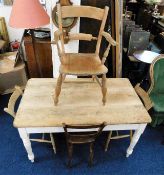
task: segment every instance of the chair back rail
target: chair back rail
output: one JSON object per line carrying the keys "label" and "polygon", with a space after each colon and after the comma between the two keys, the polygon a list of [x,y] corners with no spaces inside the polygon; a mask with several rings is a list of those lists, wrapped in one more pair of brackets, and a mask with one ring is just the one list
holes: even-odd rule
{"label": "chair back rail", "polygon": [[61,8],[60,4],[57,4],[58,20],[59,28],[60,33],[61,32],[60,36],[61,44],[61,51],[63,55],[65,53],[64,42],[64,36],[63,32],[62,19]]}
{"label": "chair back rail", "polygon": [[[63,126],[66,136],[67,140],[68,139],[72,137],[75,137],[76,136],[77,138],[77,140],[83,137],[87,136],[91,138],[92,139],[96,139],[101,133],[106,124],[104,121],[102,124],[96,125],[68,125],[64,123],[63,122]],[[76,135],[75,134],[71,133],[68,130],[70,129],[77,129],[85,131],[86,130],[91,129],[95,129],[95,131],[91,132],[83,132],[82,134],[80,133],[78,134],[77,132]]]}
{"label": "chair back rail", "polygon": [[73,5],[75,6],[62,6],[61,9],[62,18],[73,17],[82,17],[95,19],[100,20],[102,20],[104,15],[104,9],[88,6],[79,6]]}
{"label": "chair back rail", "polygon": [[77,17],[81,17],[94,19],[102,21],[101,22],[101,24],[98,36],[97,38],[95,37],[93,37],[88,34],[83,34],[83,33],[76,35],[72,36],[72,39],[70,34],[70,39],[81,40],[86,40],[90,41],[93,40],[97,40],[96,49],[95,53],[96,53],[98,56],[101,43],[102,37],[102,32],[104,31],[105,25],[107,19],[109,8],[107,6],[103,9],[95,7],[87,6],[60,6],[60,4],[57,4],[58,15],[59,29],[61,33],[61,43],[62,51],[63,55],[65,53],[64,44],[64,37],[62,23],[62,18]]}

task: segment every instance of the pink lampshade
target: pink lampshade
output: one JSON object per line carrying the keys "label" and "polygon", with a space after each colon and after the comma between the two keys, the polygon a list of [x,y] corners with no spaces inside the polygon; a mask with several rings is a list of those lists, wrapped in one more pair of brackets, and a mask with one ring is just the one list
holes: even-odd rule
{"label": "pink lampshade", "polygon": [[49,16],[48,15],[40,3],[39,0],[14,0],[14,1],[10,17],[9,24],[12,27],[16,28],[20,28],[31,29],[43,26],[44,25],[49,24],[50,20]]}

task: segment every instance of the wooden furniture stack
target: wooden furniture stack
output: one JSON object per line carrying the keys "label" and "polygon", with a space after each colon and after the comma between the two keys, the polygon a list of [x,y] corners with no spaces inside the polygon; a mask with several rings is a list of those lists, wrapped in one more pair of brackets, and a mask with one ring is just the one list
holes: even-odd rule
{"label": "wooden furniture stack", "polygon": [[42,39],[38,38],[34,38],[34,43],[32,43],[32,39],[30,35],[25,35],[24,39],[24,43],[27,60],[27,66],[29,74],[29,78],[49,78],[53,77],[53,73],[52,58],[52,53],[50,41],[50,38],[46,38]]}

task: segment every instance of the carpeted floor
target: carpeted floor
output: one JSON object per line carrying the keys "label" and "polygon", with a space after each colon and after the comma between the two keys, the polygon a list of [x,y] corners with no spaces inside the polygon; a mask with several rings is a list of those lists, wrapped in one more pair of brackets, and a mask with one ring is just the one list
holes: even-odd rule
{"label": "carpeted floor", "polygon": [[74,166],[71,170],[66,167],[67,159],[67,151],[66,147],[65,138],[62,134],[54,134],[55,142],[56,140],[57,153],[58,154],[54,155],[52,147],[48,144],[44,143],[32,143],[33,151],[35,155],[35,163],[31,163],[27,158],[27,155],[21,140],[18,134],[17,129],[12,126],[13,118],[3,112],[3,109],[7,104],[9,96],[5,95],[6,96],[0,96],[0,161],[0,175],[53,175],[76,174],[83,175],[87,174],[104,175],[148,175],[164,175],[164,145],[161,145],[162,138],[164,134],[164,129],[161,127],[155,129],[148,126],[140,139],[134,150],[133,154],[128,158],[125,157],[126,150],[129,144],[129,139],[125,139],[112,141],[110,145],[110,149],[106,152],[103,151],[104,143],[107,137],[107,133],[103,133],[98,140],[95,146],[95,150],[94,163],[93,167],[89,168],[87,162],[88,164],[88,158],[89,148],[86,146],[79,146],[74,148],[73,162]]}

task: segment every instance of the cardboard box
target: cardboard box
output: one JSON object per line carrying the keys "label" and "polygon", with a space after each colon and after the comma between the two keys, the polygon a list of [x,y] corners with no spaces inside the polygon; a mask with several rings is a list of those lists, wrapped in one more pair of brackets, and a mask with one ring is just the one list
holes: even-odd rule
{"label": "cardboard box", "polygon": [[6,55],[2,57],[2,54],[0,57],[0,94],[5,94],[13,92],[15,85],[21,86],[22,88],[26,86],[27,80],[25,68],[25,64],[22,62],[18,63],[14,68],[15,61],[12,56],[16,53],[12,53],[7,56]]}

